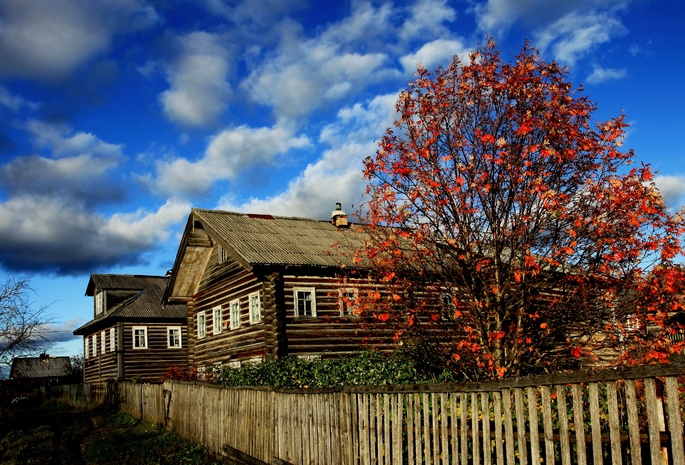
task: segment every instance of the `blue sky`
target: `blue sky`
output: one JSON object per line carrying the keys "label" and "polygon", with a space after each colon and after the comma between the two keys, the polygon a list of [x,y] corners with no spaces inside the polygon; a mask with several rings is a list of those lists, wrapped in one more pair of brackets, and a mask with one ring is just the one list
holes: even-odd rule
{"label": "blue sky", "polygon": [[84,296],[90,273],[163,274],[171,268],[184,224],[192,207],[326,219],[338,201],[350,212],[362,201],[361,161],[375,152],[376,141],[392,123],[396,96],[412,79],[418,62],[430,70],[470,51],[490,33],[508,61],[530,40],[545,58],[569,67],[569,79],[599,105],[595,117],[603,120],[624,113],[631,125],[624,147],[635,149],[636,157],[659,171],[656,181],[670,207],[677,210],[684,203],[685,67],[683,24],[685,9],[679,2],[630,0],[343,1],[221,0],[188,1],[100,0],[0,0],[0,267],[3,274],[32,277],[35,305],[50,305],[53,355],[77,355],[83,348],[70,332],[92,318],[92,301]]}

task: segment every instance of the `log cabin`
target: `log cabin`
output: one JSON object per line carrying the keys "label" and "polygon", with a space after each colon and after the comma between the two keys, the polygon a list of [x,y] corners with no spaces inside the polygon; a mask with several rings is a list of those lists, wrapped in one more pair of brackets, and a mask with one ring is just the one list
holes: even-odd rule
{"label": "log cabin", "polygon": [[308,358],[348,355],[363,348],[390,349],[393,334],[381,328],[371,330],[360,324],[360,316],[355,313],[355,302],[359,293],[368,291],[368,280],[343,277],[343,271],[355,268],[353,249],[360,245],[361,233],[347,222],[347,216],[338,203],[330,221],[303,218],[248,214],[214,210],[192,209],[186,225],[164,297],[165,304],[187,304],[189,365],[201,374],[212,366],[221,365],[237,367],[244,363],[293,356]]}
{"label": "log cabin", "polygon": [[169,278],[164,276],[124,275],[112,274],[91,274],[85,295],[93,298],[93,319],[72,333],[83,336],[84,348],[84,383],[102,383],[112,380],[126,380],[159,381],[170,366],[187,367],[188,358],[187,337],[187,313],[185,303],[163,305],[162,300]]}

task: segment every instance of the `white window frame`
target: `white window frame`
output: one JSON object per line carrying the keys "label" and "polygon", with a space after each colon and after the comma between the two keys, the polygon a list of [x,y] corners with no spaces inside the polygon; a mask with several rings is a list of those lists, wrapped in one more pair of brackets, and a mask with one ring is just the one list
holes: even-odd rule
{"label": "white window frame", "polygon": [[97,357],[97,344],[98,338],[97,333],[96,333],[92,335],[92,351],[93,357]]}
{"label": "white window frame", "polygon": [[248,296],[248,302],[249,312],[250,324],[256,324],[260,323],[262,319],[261,310],[261,294],[258,290],[258,292],[250,293]]}
{"label": "white window frame", "polygon": [[103,329],[103,331],[101,331],[101,353],[104,354],[106,353],[106,333]]}
{"label": "white window frame", "polygon": [[229,304],[229,319],[230,329],[232,330],[240,328],[240,303],[239,299],[233,299]]}
{"label": "white window frame", "polygon": [[114,352],[116,349],[116,332],[115,328],[110,328],[109,332],[110,334],[110,352]]}
{"label": "white window frame", "polygon": [[216,335],[221,334],[222,332],[223,317],[222,306],[220,305],[213,308],[212,312],[213,318],[213,334]]}
{"label": "white window frame", "polygon": [[104,312],[104,291],[99,291],[95,296],[95,311],[96,315],[98,315]]}
{"label": "white window frame", "polygon": [[[316,302],[316,289],[313,287],[295,287],[293,290],[293,297],[295,316],[299,318],[303,317],[312,318],[317,317]],[[301,304],[305,313],[307,310],[307,303],[309,303],[309,308],[310,314],[302,313],[300,308]],[[309,292],[309,295],[304,295]]]}
{"label": "white window frame", "polygon": [[84,349],[84,354],[85,354],[84,358],[89,358],[90,345],[89,344],[89,337],[84,337],[84,344],[85,342]]}
{"label": "white window frame", "polygon": [[[132,348],[137,350],[144,349],[148,349],[148,330],[147,326],[132,326]],[[141,330],[143,333],[143,341],[144,345],[137,345],[136,332]]]}
{"label": "white window frame", "polygon": [[206,337],[206,316],[205,312],[199,312],[196,317],[197,329],[197,337],[198,339],[202,339]]}
{"label": "white window frame", "polygon": [[[182,348],[182,326],[167,326],[167,345],[169,349],[178,349]],[[174,343],[172,345],[172,338],[171,340],[172,333],[174,334],[173,339]]]}
{"label": "white window frame", "polygon": [[[359,316],[358,312],[360,308],[359,293],[359,288],[349,287],[347,288],[340,288],[338,291],[338,303],[341,317],[354,317]],[[346,300],[347,295],[352,297]]]}

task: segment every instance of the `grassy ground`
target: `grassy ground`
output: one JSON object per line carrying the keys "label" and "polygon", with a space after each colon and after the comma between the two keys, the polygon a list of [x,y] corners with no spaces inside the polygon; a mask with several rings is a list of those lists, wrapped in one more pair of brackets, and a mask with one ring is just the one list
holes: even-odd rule
{"label": "grassy ground", "polygon": [[146,423],[118,411],[101,409],[83,411],[61,406],[33,407],[28,404],[0,410],[0,465],[49,464],[171,464],[215,464],[220,463],[200,447],[181,438],[172,431],[167,431],[163,426]]}

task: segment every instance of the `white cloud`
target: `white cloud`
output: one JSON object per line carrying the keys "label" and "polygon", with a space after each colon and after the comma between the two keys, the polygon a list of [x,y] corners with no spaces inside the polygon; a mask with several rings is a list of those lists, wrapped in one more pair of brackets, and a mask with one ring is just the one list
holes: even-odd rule
{"label": "white cloud", "polygon": [[613,80],[621,79],[627,76],[627,69],[606,69],[599,66],[594,66],[593,71],[587,79],[588,84],[598,84],[606,81]]}
{"label": "white cloud", "polygon": [[460,40],[451,40],[439,39],[425,44],[415,53],[399,58],[404,68],[405,72],[415,72],[418,64],[421,63],[423,67],[431,71],[435,69],[439,66],[447,67],[451,62],[454,55],[458,55],[462,57],[466,56],[472,49],[464,46]]}
{"label": "white cloud", "polygon": [[224,112],[227,106],[227,100],[231,93],[231,87],[226,80],[229,69],[229,53],[223,45],[222,36],[201,32],[195,32],[178,39],[178,45],[181,51],[177,59],[167,67],[167,76],[172,88],[161,94],[160,99],[167,118],[185,125],[202,126],[212,123]]}
{"label": "white cloud", "polygon": [[159,20],[155,10],[138,0],[125,0],[117,2],[86,2],[78,0],[36,0],[28,1],[0,0],[0,75],[28,77],[44,80],[60,79],[68,75],[79,65],[107,50],[115,33],[147,27]]}
{"label": "white cloud", "polygon": [[601,12],[591,11],[582,13],[576,12],[570,13],[544,28],[535,35],[535,43],[543,52],[549,50],[557,61],[564,65],[573,65],[577,59],[588,54],[601,44],[608,42],[614,37],[626,34],[627,30],[617,18],[610,12]]}
{"label": "white cloud", "polygon": [[653,181],[661,194],[665,204],[672,210],[679,210],[685,203],[685,176],[663,175],[658,175],[654,177]]}
{"label": "white cloud", "polygon": [[210,189],[214,182],[224,179],[234,179],[246,169],[255,166],[273,163],[275,157],[294,148],[307,147],[310,143],[305,136],[296,136],[288,129],[281,126],[256,128],[241,126],[222,131],[211,140],[202,158],[195,162],[182,158],[157,163],[157,178],[155,182],[155,189],[161,192],[176,193],[180,195],[189,195],[203,193]]}
{"label": "white cloud", "polygon": [[395,116],[394,105],[397,97],[395,93],[375,97],[364,104],[357,104],[341,109],[335,122],[324,127],[319,138],[320,142],[329,144],[332,148],[323,152],[320,159],[308,165],[296,178],[291,181],[283,192],[267,198],[252,198],[243,202],[237,201],[234,196],[228,195],[221,199],[217,208],[225,210],[327,219],[334,208],[336,202],[341,202],[349,215],[360,205],[364,188],[363,175],[363,160],[377,150],[377,143],[373,140],[391,126]]}
{"label": "white cloud", "polygon": [[444,26],[444,22],[448,21],[450,22],[456,19],[456,12],[452,7],[448,6],[446,0],[419,0],[411,4],[408,18],[402,26],[400,36],[405,39],[425,39],[431,37],[449,35],[449,29]]}
{"label": "white cloud", "polygon": [[0,106],[3,106],[14,112],[18,111],[23,108],[27,108],[31,110],[36,110],[40,105],[37,103],[25,100],[23,97],[13,94],[4,86],[0,86]]}

